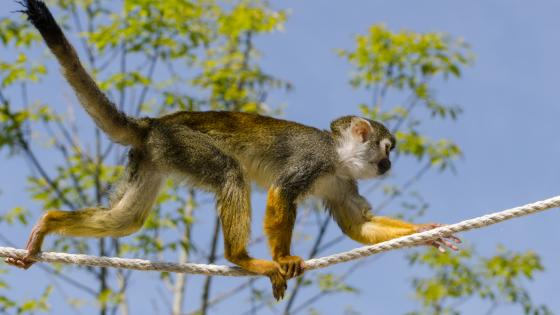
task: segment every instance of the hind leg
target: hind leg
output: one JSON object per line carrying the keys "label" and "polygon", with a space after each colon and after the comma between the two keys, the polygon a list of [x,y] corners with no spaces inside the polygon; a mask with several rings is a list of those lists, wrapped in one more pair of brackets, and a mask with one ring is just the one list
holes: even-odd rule
{"label": "hind leg", "polygon": [[[217,193],[217,200],[218,210],[222,226],[225,248],[225,257],[233,263],[247,270],[260,274],[268,276],[271,280],[274,297],[278,300],[284,297],[287,286],[285,274],[280,265],[276,262],[252,258],[247,251],[247,246],[250,236],[251,213],[250,213],[248,189],[236,179],[227,179],[226,184],[221,191]],[[239,185],[230,185],[229,181],[235,181]]]}
{"label": "hind leg", "polygon": [[33,256],[40,251],[45,236],[51,233],[61,234],[65,236],[110,237],[119,237],[131,234],[141,228],[158,194],[162,179],[157,173],[147,170],[139,170],[132,180],[122,183],[127,188],[120,199],[115,201],[110,208],[95,207],[74,211],[63,211],[55,210],[46,212],[39,220],[32,230],[26,245],[27,252],[24,257],[6,257],[6,263],[22,268],[27,269],[34,263]]}
{"label": "hind leg", "polygon": [[217,207],[222,226],[225,248],[225,257],[230,261],[249,271],[268,276],[271,280],[274,297],[278,300],[283,298],[287,285],[285,277],[285,273],[280,266],[276,262],[257,259],[251,257],[247,251],[247,247],[250,237],[251,216],[249,187],[237,162],[224,157],[223,169],[223,173],[219,175],[221,184],[217,191]]}
{"label": "hind leg", "polygon": [[117,236],[118,231],[110,228],[110,224],[100,224],[111,210],[102,208],[89,208],[76,211],[64,211],[54,210],[46,212],[39,220],[33,228],[30,234],[25,248],[27,251],[26,255],[22,257],[9,257],[5,259],[5,262],[20,268],[27,269],[35,263],[33,256],[40,252],[44,239],[48,234],[55,233],[63,234],[69,236]]}
{"label": "hind leg", "polygon": [[206,135],[181,126],[170,126],[160,129],[161,135],[154,134],[155,154],[166,160],[166,164],[189,178],[192,183],[212,191],[216,194],[217,208],[223,232],[226,259],[246,270],[269,277],[272,283],[274,297],[278,299],[282,298],[286,289],[286,281],[283,271],[276,262],[252,258],[246,249],[250,238],[251,216],[249,184],[242,169],[237,160],[221,150],[213,139]]}

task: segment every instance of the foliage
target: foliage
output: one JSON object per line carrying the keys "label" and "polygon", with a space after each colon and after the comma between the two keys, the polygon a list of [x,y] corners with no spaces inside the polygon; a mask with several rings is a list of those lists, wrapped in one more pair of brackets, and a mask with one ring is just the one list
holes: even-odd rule
{"label": "foliage", "polygon": [[[289,89],[289,84],[263,71],[257,61],[259,54],[253,43],[257,37],[280,30],[286,18],[286,12],[273,10],[264,2],[248,0],[221,3],[211,0],[178,0],[156,1],[136,0],[114,1],[87,0],[75,1],[50,1],[49,5],[80,53],[83,61],[119,108],[135,116],[141,113],[156,115],[175,110],[227,109],[262,113],[273,109],[265,104],[268,92],[276,88]],[[95,204],[108,203],[111,189],[122,173],[125,153],[96,133],[86,134],[67,113],[59,113],[61,108],[42,100],[38,102],[29,101],[28,94],[40,80],[59,74],[49,72],[53,60],[37,62],[31,56],[45,48],[36,31],[18,13],[0,18],[0,45],[11,52],[0,57],[0,150],[24,156],[29,162],[31,174],[28,178],[28,191],[36,205],[29,207],[18,207],[0,214],[0,224],[29,224],[35,209],[66,209],[75,210]],[[169,181],[144,229],[129,241],[103,239],[99,241],[62,238],[55,239],[53,245],[56,250],[116,256],[127,254],[134,256],[161,255],[168,253],[186,256],[191,248],[188,232],[193,221],[192,210],[199,206],[192,193],[186,194],[173,181]],[[126,284],[131,274],[120,271],[87,268],[93,282],[98,282],[100,288],[76,287],[94,295],[102,315],[126,303]],[[40,299],[17,303],[2,295],[3,308],[24,312],[45,310],[48,293]],[[59,155],[54,166],[37,157],[45,153]],[[180,282],[167,274],[162,274],[162,282],[172,286]],[[80,305],[85,304],[75,300],[71,304]],[[69,280],[68,285],[77,285]]]}
{"label": "foliage", "polygon": [[435,249],[422,253],[418,252],[409,256],[409,264],[427,267],[432,275],[413,279],[413,284],[416,298],[422,303],[422,311],[412,312],[408,314],[461,314],[459,307],[470,299],[477,298],[489,304],[489,309],[485,314],[489,314],[499,306],[508,305],[519,305],[524,314],[553,314],[546,306],[534,304],[528,291],[524,286],[527,280],[532,280],[535,274],[544,270],[539,257],[533,252],[518,253],[507,251],[504,247],[499,247],[496,255],[488,257],[478,256],[473,249],[466,249],[457,254],[450,253],[440,254]]}
{"label": "foliage", "polygon": [[[461,74],[461,67],[469,65],[471,59],[467,44],[441,33],[416,33],[409,31],[393,32],[383,25],[372,25],[366,34],[357,36],[355,50],[338,50],[339,54],[353,65],[353,71],[350,83],[354,88],[362,88],[373,92],[370,103],[360,105],[363,114],[374,120],[379,120],[391,125],[391,129],[395,132],[399,144],[398,153],[415,157],[419,160],[425,159],[442,170],[451,165],[451,161],[462,153],[460,148],[448,139],[431,140],[419,131],[423,119],[414,112],[417,107],[426,110],[431,117],[448,118],[455,120],[461,112],[460,107],[445,104],[436,98],[434,87],[438,79],[459,78]],[[403,94],[407,98],[398,100]],[[389,106],[385,103],[398,105]]]}
{"label": "foliage", "polygon": [[[258,38],[282,30],[287,17],[286,11],[272,9],[267,1],[251,0],[218,1],[214,0],[118,0],[51,0],[49,4],[90,71],[120,109],[132,115],[157,115],[178,109],[195,110],[219,109],[273,114],[275,107],[267,103],[268,94],[277,89],[289,90],[291,85],[264,70],[259,62]],[[64,112],[62,107],[34,92],[58,73],[49,54],[37,54],[46,49],[37,34],[23,18],[11,14],[0,19],[0,44],[7,53],[0,56],[0,150],[13,156],[24,157],[29,166],[27,190],[34,203],[24,205],[0,214],[0,225],[28,224],[44,209],[76,209],[108,202],[111,189],[121,174],[126,153],[106,140],[91,122],[76,122],[71,112]],[[451,78],[458,78],[471,61],[470,51],[465,43],[440,33],[393,32],[383,25],[373,25],[366,34],[357,36],[355,49],[338,51],[354,68],[350,84],[371,94],[371,98],[359,106],[365,116],[385,122],[398,137],[398,156],[407,157],[420,165],[418,174],[405,183],[391,183],[381,188],[388,198],[377,211],[398,198],[404,208],[423,213],[429,206],[417,192],[410,192],[410,186],[429,170],[447,170],[461,153],[460,147],[448,139],[431,139],[422,128],[427,119],[455,120],[461,112],[460,107],[442,102],[435,93],[436,84]],[[547,314],[546,308],[533,305],[522,282],[543,269],[536,254],[517,254],[504,251],[491,258],[477,258],[479,263],[473,264],[471,252],[465,251],[456,256],[419,254],[410,258],[412,265],[426,266],[434,271],[434,277],[415,279],[414,287],[425,311],[455,312],[447,301],[474,296],[492,303],[510,302],[521,305],[525,311]],[[190,230],[199,215],[194,211],[207,203],[192,191],[186,192],[170,179],[142,231],[127,240],[56,238],[50,249],[100,255],[152,258],[175,257],[182,262],[191,261],[190,253],[207,260],[220,255],[192,242]],[[80,268],[88,280],[83,283],[64,276],[80,274],[76,269],[58,266],[44,269],[68,286],[86,294],[86,298],[68,297],[68,305],[76,308],[95,304],[100,314],[120,312],[126,315],[128,292],[133,274],[127,271],[90,268]],[[344,274],[327,273],[299,279],[285,306],[286,314],[292,305],[299,311],[327,294],[353,293],[358,291],[344,281],[357,265]],[[316,255],[336,242],[324,243],[329,217],[322,216],[315,234],[309,232],[309,218],[321,216],[310,205],[300,217],[297,234],[304,240],[313,239],[309,257]],[[50,310],[48,300],[51,290],[60,290],[58,281],[38,298],[17,302],[7,293],[0,293],[0,312],[23,314]],[[184,276],[162,273],[157,281],[170,291],[174,314],[183,314]],[[262,288],[254,286],[256,279],[250,279],[229,297],[248,288],[255,311],[260,307],[274,307],[267,282]],[[318,292],[307,301],[298,301],[299,287]],[[0,289],[8,289],[8,283],[0,277]],[[210,303],[207,296],[201,303]]]}
{"label": "foliage", "polygon": [[[52,290],[52,286],[47,286],[40,297],[36,299],[27,299],[19,303],[11,299],[7,296],[1,293],[0,294],[0,312],[3,314],[16,314],[20,315],[25,314],[34,314],[37,312],[48,312],[50,308],[48,301]],[[0,278],[0,290],[10,290],[10,285],[5,281]],[[0,267],[0,275],[4,274],[8,271]]]}

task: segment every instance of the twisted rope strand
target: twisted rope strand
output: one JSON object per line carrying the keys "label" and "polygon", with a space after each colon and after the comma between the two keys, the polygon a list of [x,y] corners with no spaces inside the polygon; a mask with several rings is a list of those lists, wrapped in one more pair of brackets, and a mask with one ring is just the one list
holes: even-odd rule
{"label": "twisted rope strand", "polygon": [[[560,207],[560,195],[545,200],[482,216],[423,232],[398,238],[374,245],[361,247],[353,250],[324,257],[307,260],[305,264],[305,270],[311,270],[323,268],[332,265],[358,259],[382,252],[405,247],[409,247],[435,239],[449,236],[456,233],[480,228],[499,223],[506,220],[531,214],[553,208]],[[129,259],[113,257],[101,257],[88,255],[47,252],[42,252],[33,257],[38,261],[53,263],[75,264],[99,267],[109,267],[140,270],[160,271],[209,275],[234,276],[255,276],[255,274],[234,266],[225,266],[187,263],[182,264],[135,259]],[[0,257],[23,257],[27,251],[8,247],[0,247]]]}

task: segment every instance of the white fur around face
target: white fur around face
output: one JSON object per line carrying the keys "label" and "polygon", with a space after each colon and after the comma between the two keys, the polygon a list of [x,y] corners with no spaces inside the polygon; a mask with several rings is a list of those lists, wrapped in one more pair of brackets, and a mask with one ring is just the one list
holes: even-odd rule
{"label": "white fur around face", "polygon": [[337,147],[337,151],[342,167],[343,175],[351,177],[355,179],[370,178],[377,176],[377,170],[376,166],[370,164],[368,154],[370,154],[369,142],[363,142],[352,134],[351,127],[341,132]]}

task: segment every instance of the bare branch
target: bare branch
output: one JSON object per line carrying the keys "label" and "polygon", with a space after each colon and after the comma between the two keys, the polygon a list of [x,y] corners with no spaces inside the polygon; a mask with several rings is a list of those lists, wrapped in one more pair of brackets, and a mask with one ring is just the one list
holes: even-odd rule
{"label": "bare branch", "polygon": [[[309,255],[309,258],[314,258],[317,254],[320,246],[324,238],[328,225],[330,221],[330,217],[326,215],[320,227],[319,232],[316,238]],[[298,294],[302,284],[303,284],[305,278],[305,274],[298,278],[296,284],[284,309],[284,314],[290,314],[291,307],[292,307]]]}
{"label": "bare branch", "polygon": [[[184,299],[185,299],[186,273],[178,273],[176,277],[173,289],[173,294],[172,315],[178,315],[182,314]],[[189,261],[189,257],[191,237],[191,223],[185,220],[185,230],[180,241],[181,245],[179,248],[179,263],[186,263]],[[186,218],[193,217],[195,193],[194,189],[189,189],[188,198],[183,209],[182,217]]]}
{"label": "bare branch", "polygon": [[[218,216],[216,216],[213,235],[212,237],[211,250],[210,255],[208,258],[208,264],[211,264],[215,262],[216,258],[217,245],[218,243],[220,228],[220,220]],[[202,315],[207,315],[209,297],[210,295],[210,290],[212,278],[211,276],[207,276],[205,280],[203,291],[201,305],[202,303],[201,312]]]}
{"label": "bare branch", "polygon": [[[308,306],[314,303],[318,300],[330,294],[338,292],[334,290],[332,291],[321,291],[294,308],[291,314],[296,314],[304,309]],[[372,261],[380,258],[382,256],[377,256],[369,258],[355,262],[351,267],[347,269],[347,271],[337,278],[339,281],[343,281],[356,271],[361,267]]]}

